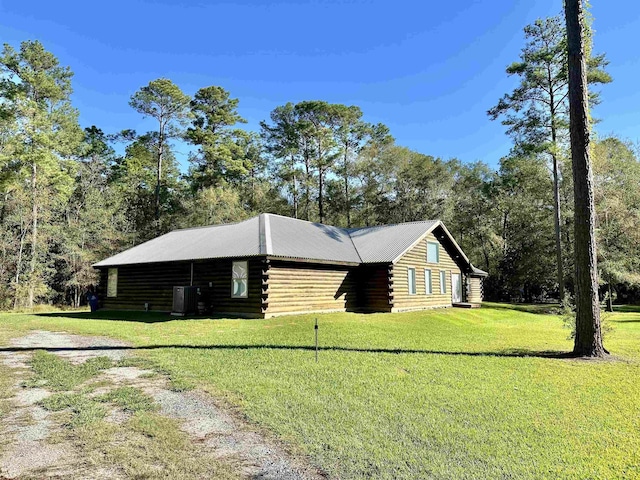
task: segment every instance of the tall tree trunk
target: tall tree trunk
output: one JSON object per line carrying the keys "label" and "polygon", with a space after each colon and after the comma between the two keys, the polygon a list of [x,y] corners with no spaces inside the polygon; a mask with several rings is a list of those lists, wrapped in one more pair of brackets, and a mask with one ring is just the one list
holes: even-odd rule
{"label": "tall tree trunk", "polygon": [[16,291],[14,297],[14,309],[17,309],[20,304],[20,298],[17,290],[19,286],[20,280],[20,273],[22,269],[22,263],[24,247],[24,243],[27,232],[26,226],[23,225],[21,220],[21,227],[22,229],[20,237],[20,243],[16,265],[15,285]]}
{"label": "tall tree trunk", "polygon": [[348,162],[348,146],[349,145],[345,144],[344,165],[344,177],[345,205],[346,213],[347,227],[350,228],[351,226],[351,207],[349,193],[349,185]]}
{"label": "tall tree trunk", "polygon": [[296,172],[295,165],[295,160],[293,154],[291,156],[292,176],[293,192],[292,190],[293,202],[293,206],[294,218],[298,219],[298,192]]}
{"label": "tall tree trunk", "polygon": [[308,152],[305,152],[305,170],[306,174],[305,181],[305,220],[309,221],[310,219],[309,215],[310,211],[310,193],[311,173],[310,156]]}
{"label": "tall tree trunk", "polygon": [[155,218],[156,228],[159,229],[160,221],[159,223],[160,215],[160,186],[162,171],[162,165],[164,145],[162,128],[161,126],[159,137],[158,151],[157,166],[157,174],[155,192]]}
{"label": "tall tree trunk", "polygon": [[[561,237],[561,230],[560,225],[561,221],[560,198],[559,176],[557,156],[556,152],[552,153],[553,173],[554,203],[554,221],[555,237],[556,251],[557,273],[557,277],[559,297],[560,303],[564,302],[564,284],[563,263]],[[553,148],[556,149],[556,135],[555,126],[552,126],[552,138]],[[556,121],[552,119],[552,124]]]}
{"label": "tall tree trunk", "polygon": [[582,356],[600,357],[607,353],[603,346],[600,318],[600,308],[598,294],[597,261],[595,230],[596,219],[593,190],[593,176],[589,154],[590,133],[589,128],[587,84],[583,28],[584,16],[582,0],[565,0],[565,11],[567,30],[570,120],[570,133],[574,184],[575,226],[576,302],[577,309],[574,354]]}
{"label": "tall tree trunk", "polygon": [[323,223],[324,218],[323,211],[323,203],[324,173],[321,167],[318,169],[319,177],[319,188],[318,195],[319,223]]}
{"label": "tall tree trunk", "polygon": [[560,202],[559,181],[557,158],[555,152],[553,155],[553,171],[554,193],[554,221],[555,237],[556,251],[557,273],[557,279],[559,296],[560,302],[564,302],[564,286],[563,263],[561,237],[561,230],[560,226],[561,220]]}
{"label": "tall tree trunk", "polygon": [[35,274],[37,263],[37,248],[38,226],[38,213],[37,190],[37,166],[34,161],[32,164],[32,212],[32,226],[31,255],[29,283],[27,305],[29,308],[33,308],[35,293]]}
{"label": "tall tree trunk", "polygon": [[547,64],[547,79],[549,86],[550,117],[551,123],[552,150],[551,154],[552,158],[553,183],[554,193],[554,223],[556,250],[557,274],[557,278],[559,297],[560,303],[564,302],[564,280],[560,223],[561,223],[560,191],[559,180],[559,171],[557,155],[557,136],[556,113],[555,98],[552,79],[551,65]]}

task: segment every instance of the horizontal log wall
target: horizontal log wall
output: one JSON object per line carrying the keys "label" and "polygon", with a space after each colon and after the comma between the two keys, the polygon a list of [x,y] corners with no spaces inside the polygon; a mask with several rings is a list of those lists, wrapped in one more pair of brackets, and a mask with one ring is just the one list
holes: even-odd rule
{"label": "horizontal log wall", "polygon": [[[150,303],[150,310],[170,312],[173,308],[173,286],[187,286],[191,284],[191,262],[172,262],[165,263],[118,266],[118,276],[117,295],[114,299],[106,296],[108,268],[101,269],[99,292],[102,308],[119,310],[144,310],[144,303]],[[266,287],[263,280],[264,267],[262,259],[250,258],[248,262],[249,272],[247,298],[231,298],[232,259],[225,259],[193,262],[193,285],[201,288],[202,297],[214,313],[239,315],[251,317],[262,317],[264,312],[266,295]]]}
{"label": "horizontal log wall", "polygon": [[483,298],[482,287],[482,279],[477,277],[470,277],[469,282],[469,292],[467,300],[470,303],[482,303]]}
{"label": "horizontal log wall", "polygon": [[358,305],[357,296],[357,267],[288,262],[272,260],[268,272],[268,305],[266,315],[299,312],[306,312],[340,310],[356,310]]}
{"label": "horizontal log wall", "polygon": [[249,272],[248,285],[248,298],[232,298],[232,259],[222,259],[198,262],[194,262],[194,286],[202,286],[202,291],[211,307],[213,313],[239,315],[250,317],[262,317],[264,313],[267,287],[263,283],[263,273],[265,269],[264,259],[260,258],[238,259],[234,260],[239,261],[247,260]]}
{"label": "horizontal log wall", "polygon": [[[438,241],[433,234],[429,234],[415,246],[407,252],[392,266],[392,293],[393,311],[399,310],[451,306],[452,302],[451,281],[451,273],[461,273],[461,270],[441,244],[439,250],[439,263],[427,263],[427,241],[434,242]],[[408,279],[408,268],[416,268],[416,295],[409,294]],[[423,271],[429,267],[432,271],[432,294],[425,294],[425,275]],[[440,270],[446,271],[446,293],[441,295],[440,282]]]}
{"label": "horizontal log wall", "polygon": [[98,290],[102,308],[110,310],[144,310],[144,304],[149,302],[151,311],[171,311],[173,300],[173,286],[189,285],[190,279],[190,263],[162,263],[160,264],[146,264],[122,266],[118,267],[117,296],[113,298],[106,296],[108,268],[101,269],[100,282]]}
{"label": "horizontal log wall", "polygon": [[365,312],[390,312],[391,308],[389,292],[389,288],[391,269],[391,264],[378,264],[374,265],[363,265],[359,267],[358,272],[359,285],[358,296],[359,310]]}

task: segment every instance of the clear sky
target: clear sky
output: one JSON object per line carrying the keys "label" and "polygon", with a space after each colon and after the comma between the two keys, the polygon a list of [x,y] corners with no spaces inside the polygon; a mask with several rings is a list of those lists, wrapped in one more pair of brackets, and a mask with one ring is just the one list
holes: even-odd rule
{"label": "clear sky", "polygon": [[[128,106],[129,97],[139,88],[157,77],[168,77],[190,95],[203,86],[220,85],[240,100],[239,111],[249,122],[246,128],[255,129],[274,107],[289,102],[316,99],[361,106],[367,121],[387,124],[398,143],[429,155],[472,161],[482,160],[494,166],[511,147],[503,126],[488,119],[485,112],[517,82],[504,74],[505,66],[516,60],[524,42],[522,28],[536,19],[561,12],[562,0],[462,0],[457,2],[356,0],[273,1],[247,0],[227,1],[130,0],[84,1],[0,0],[0,42],[17,46],[23,40],[38,39],[75,73],[73,103],[79,110],[82,127],[94,124],[109,133],[130,127],[142,132],[153,127]],[[633,141],[640,140],[640,47],[640,2],[631,0],[592,0],[592,13],[595,18],[595,51],[607,53],[614,82],[602,89],[602,103],[594,113],[602,120],[596,129],[603,134],[615,133]]]}

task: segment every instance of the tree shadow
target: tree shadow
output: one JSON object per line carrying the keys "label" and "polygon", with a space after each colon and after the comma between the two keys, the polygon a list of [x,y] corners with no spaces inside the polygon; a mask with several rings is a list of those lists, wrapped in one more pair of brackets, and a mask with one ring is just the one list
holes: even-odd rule
{"label": "tree shadow", "polygon": [[640,313],[640,305],[613,305],[614,312],[625,313]]}
{"label": "tree shadow", "polygon": [[213,318],[210,316],[172,316],[168,313],[160,312],[117,311],[108,310],[102,311],[100,310],[95,312],[61,312],[39,313],[33,314],[36,316],[58,318],[66,318],[90,320],[130,321],[144,323],[157,323],[177,320],[198,319]]}
{"label": "tree shadow", "polygon": [[486,308],[501,310],[512,310],[534,314],[549,315],[557,315],[559,312],[559,304],[555,303],[543,304],[515,304],[511,303],[507,304],[485,302],[481,305]]}
{"label": "tree shadow", "polygon": [[[59,347],[39,347],[35,346],[25,347],[0,347],[0,352],[11,352],[15,353],[42,350],[50,352],[80,351],[141,350],[181,349],[210,351],[219,350],[273,350],[296,351],[315,351],[315,347],[310,345],[271,345],[267,344],[207,345],[172,344],[165,345],[115,346]],[[523,349],[510,349],[493,352],[483,352],[447,351],[424,349],[365,348],[333,346],[320,346],[317,350],[328,352],[366,353],[377,354],[415,354],[472,357],[540,358],[551,359],[563,359],[576,358],[572,352],[554,351],[539,351]]]}

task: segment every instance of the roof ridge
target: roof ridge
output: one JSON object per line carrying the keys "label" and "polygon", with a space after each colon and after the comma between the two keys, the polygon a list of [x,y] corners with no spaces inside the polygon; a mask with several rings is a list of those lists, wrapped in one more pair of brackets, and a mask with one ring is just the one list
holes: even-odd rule
{"label": "roof ridge", "polygon": [[377,228],[397,226],[402,225],[406,225],[424,223],[436,223],[442,220],[438,219],[430,219],[428,220],[422,220],[407,222],[402,222],[391,224],[383,224],[370,226],[345,228],[345,230],[351,232],[359,230]]}
{"label": "roof ridge", "polygon": [[[199,226],[182,228],[174,229],[166,233],[165,235],[170,233],[183,231],[201,229],[217,227],[221,227],[240,224],[248,221],[258,217],[259,216],[255,216],[246,219],[235,222],[223,223],[208,225],[203,225]],[[158,236],[154,238],[159,238]]]}
{"label": "roof ridge", "polygon": [[295,222],[309,223],[315,225],[322,225],[322,226],[335,228],[341,230],[346,230],[346,228],[328,224],[320,222],[316,222],[308,220],[300,219],[278,214],[270,213],[265,213],[265,215],[269,215],[271,216],[283,218],[288,220],[297,221]]}

